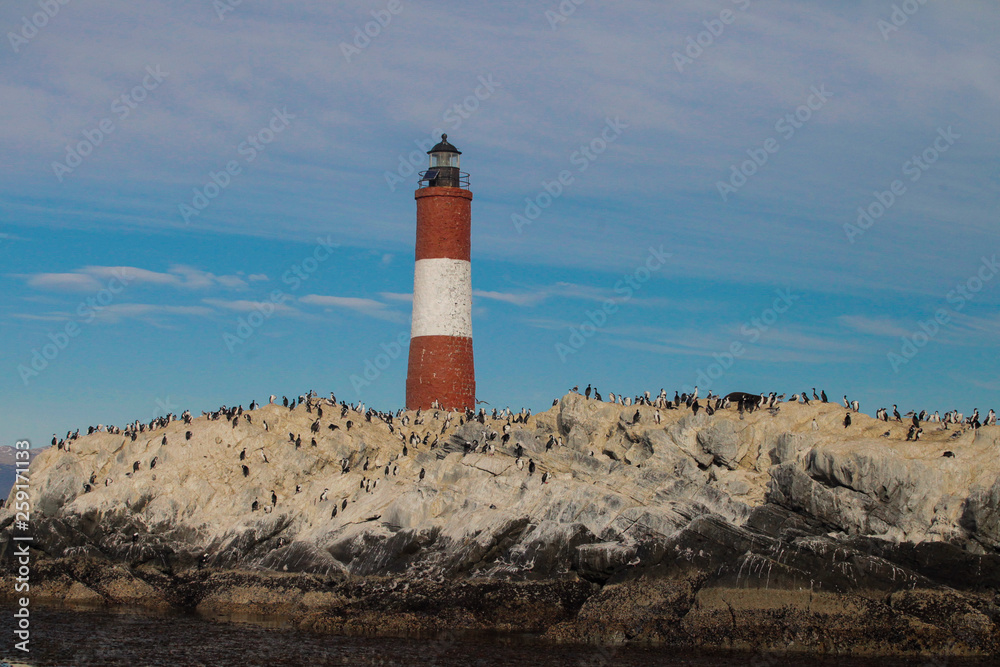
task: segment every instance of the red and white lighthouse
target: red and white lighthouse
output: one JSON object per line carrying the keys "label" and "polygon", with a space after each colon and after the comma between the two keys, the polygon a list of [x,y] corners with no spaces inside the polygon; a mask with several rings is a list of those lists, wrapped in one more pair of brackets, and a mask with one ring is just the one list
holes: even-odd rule
{"label": "red and white lighthouse", "polygon": [[471,192],[468,188],[468,174],[460,171],[459,161],[461,153],[442,136],[442,141],[429,151],[429,169],[421,174],[420,187],[414,192],[417,205],[417,224],[412,323],[405,405],[411,410],[437,407],[448,410],[475,409],[475,386],[471,318],[472,295],[471,278]]}

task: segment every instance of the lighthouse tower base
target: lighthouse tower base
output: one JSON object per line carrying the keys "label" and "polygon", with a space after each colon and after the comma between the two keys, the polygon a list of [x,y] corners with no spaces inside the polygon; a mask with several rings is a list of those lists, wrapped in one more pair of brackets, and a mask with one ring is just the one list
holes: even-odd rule
{"label": "lighthouse tower base", "polygon": [[422,336],[411,340],[408,373],[406,384],[406,407],[411,410],[421,409],[426,410],[436,406],[448,410],[462,410],[475,407],[475,381],[472,339],[452,336]]}

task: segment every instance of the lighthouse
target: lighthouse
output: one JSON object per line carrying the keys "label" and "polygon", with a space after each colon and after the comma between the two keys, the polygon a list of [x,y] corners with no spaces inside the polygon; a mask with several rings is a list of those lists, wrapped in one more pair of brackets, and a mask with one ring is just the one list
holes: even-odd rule
{"label": "lighthouse", "polygon": [[460,171],[460,151],[447,141],[447,135],[443,134],[440,142],[429,151],[429,169],[421,173],[416,193],[417,218],[412,323],[406,390],[406,405],[409,410],[438,408],[449,410],[475,409],[475,385],[471,317],[472,296],[471,277],[471,203],[473,196],[469,188],[468,174]]}

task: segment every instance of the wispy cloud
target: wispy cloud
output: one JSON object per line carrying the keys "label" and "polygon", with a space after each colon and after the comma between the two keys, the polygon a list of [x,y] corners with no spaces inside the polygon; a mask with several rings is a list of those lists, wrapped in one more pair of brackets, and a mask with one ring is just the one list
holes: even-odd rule
{"label": "wispy cloud", "polygon": [[108,323],[116,323],[126,320],[139,320],[156,325],[161,324],[164,318],[172,317],[209,316],[213,314],[212,309],[201,306],[179,306],[132,303],[112,304],[95,311],[96,320]]}
{"label": "wispy cloud", "polygon": [[249,300],[229,300],[210,298],[202,299],[202,303],[221,309],[239,312],[251,312],[256,311],[287,315],[299,312],[285,303],[276,303],[269,301],[264,302]]}
{"label": "wispy cloud", "polygon": [[502,302],[517,306],[534,306],[544,301],[547,295],[544,293],[527,293],[521,294],[479,290],[473,290],[473,296]]}
{"label": "wispy cloud", "polygon": [[887,317],[871,317],[855,315],[845,315],[837,318],[837,321],[845,327],[863,334],[890,337],[898,337],[912,333],[896,319]]}
{"label": "wispy cloud", "polygon": [[[183,265],[173,265],[165,272],[158,272],[130,266],[88,266],[69,273],[44,273],[23,275],[28,285],[40,289],[59,291],[95,291],[101,289],[114,278],[127,285],[139,285],[139,284],[197,290],[201,290],[219,287],[232,290],[241,290],[249,287],[246,281],[241,275],[220,275]],[[266,280],[266,275],[256,273],[252,280]]]}
{"label": "wispy cloud", "polygon": [[78,291],[83,292],[100,290],[103,286],[97,279],[90,275],[82,273],[44,273],[27,276],[27,285],[40,289],[59,291]]}
{"label": "wispy cloud", "polygon": [[319,306],[329,309],[341,309],[353,311],[371,317],[400,323],[404,318],[401,313],[390,310],[387,304],[373,299],[312,294],[300,297],[299,302],[305,304]]}

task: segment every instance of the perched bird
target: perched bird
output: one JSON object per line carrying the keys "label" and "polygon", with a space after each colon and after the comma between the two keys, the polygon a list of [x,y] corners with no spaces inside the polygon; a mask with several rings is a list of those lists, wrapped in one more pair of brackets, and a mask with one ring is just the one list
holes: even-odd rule
{"label": "perched bird", "polygon": [[419,475],[419,479],[422,480],[425,478],[425,469],[423,468],[421,468]]}
{"label": "perched bird", "polygon": [[848,413],[845,416],[843,424],[844,422],[844,427],[846,428],[850,426],[852,422],[851,417],[849,413]]}
{"label": "perched bird", "polygon": [[241,469],[242,467],[242,472],[244,477],[248,477],[250,472],[248,466],[242,464]]}
{"label": "perched bird", "polygon": [[528,469],[529,471],[529,475],[533,475],[534,471],[535,473],[536,466],[533,460],[529,459]]}

